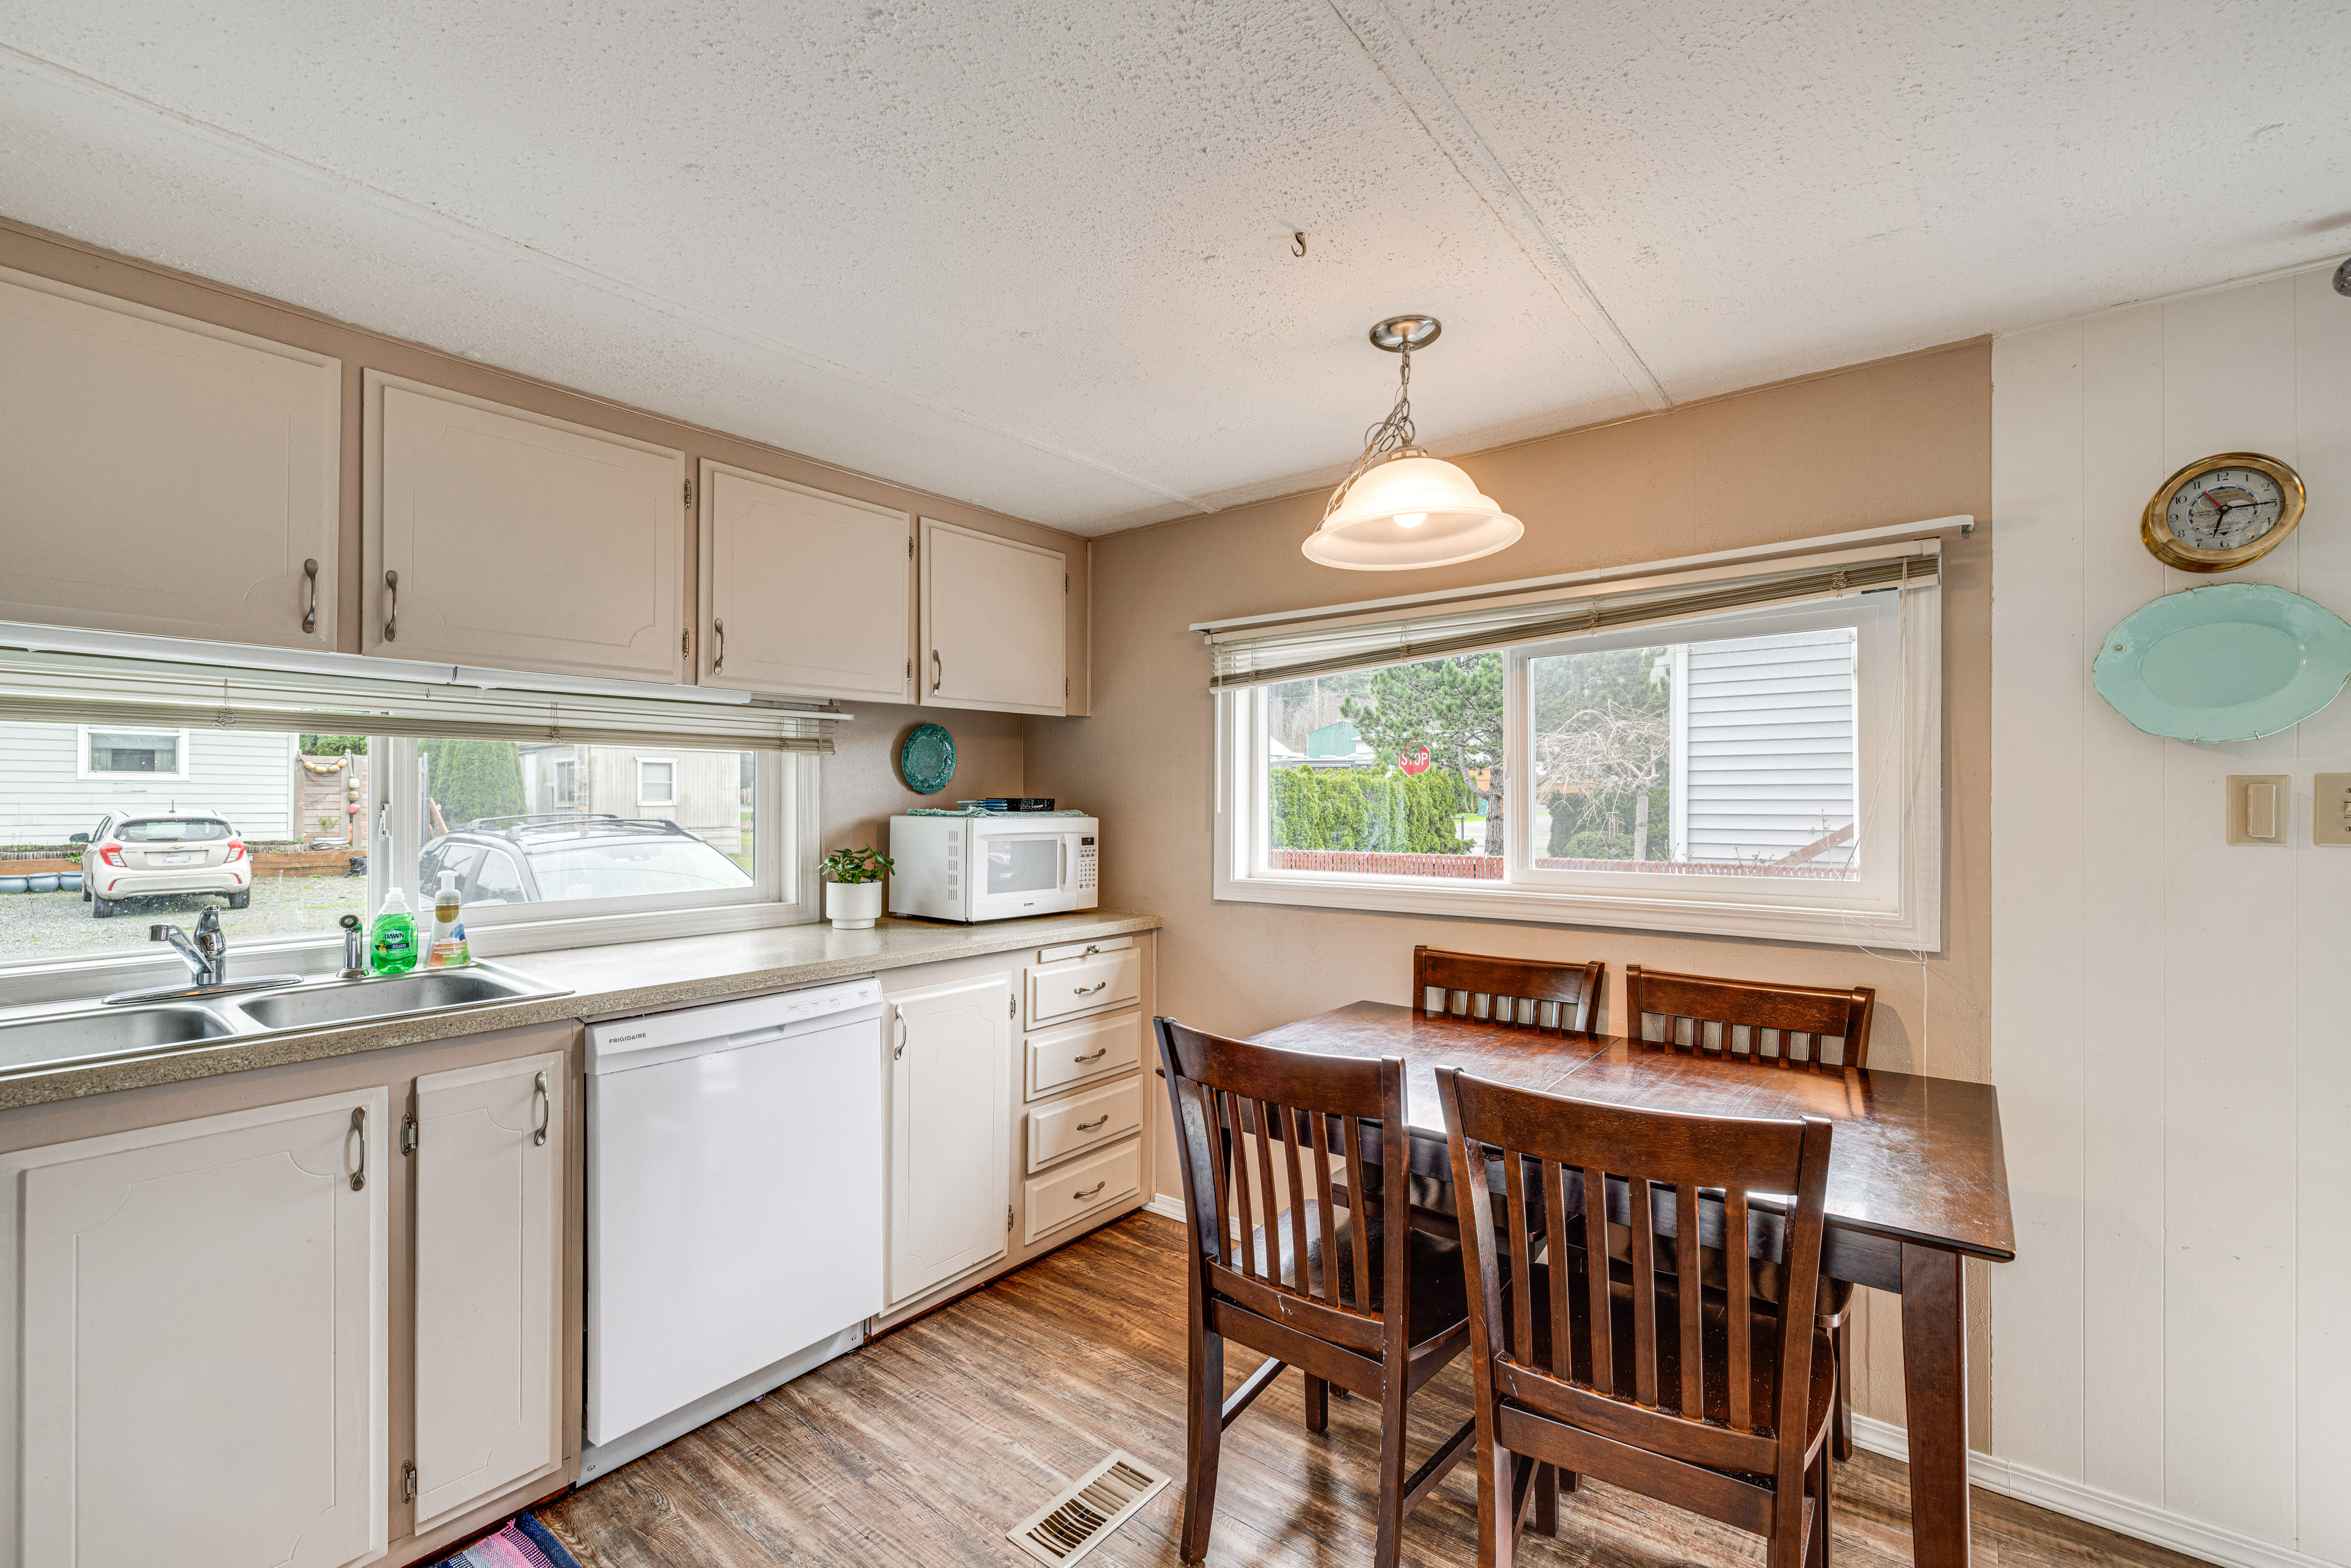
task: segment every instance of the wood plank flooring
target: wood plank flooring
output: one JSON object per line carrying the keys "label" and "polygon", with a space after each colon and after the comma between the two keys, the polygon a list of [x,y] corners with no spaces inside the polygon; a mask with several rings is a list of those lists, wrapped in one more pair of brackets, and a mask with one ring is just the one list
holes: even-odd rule
{"label": "wood plank flooring", "polygon": [[[946,1567],[1025,1563],[1001,1532],[1116,1446],[1174,1477],[1172,1485],[1088,1559],[1089,1568],[1176,1565],[1184,1458],[1182,1226],[1137,1213],[555,1501],[539,1515],[589,1568],[766,1568],[769,1564]],[[1301,1379],[1288,1373],[1228,1432],[1209,1563],[1269,1568],[1334,1568],[1372,1559],[1377,1411],[1367,1400],[1332,1398],[1328,1433],[1304,1432]],[[1527,1538],[1527,1561],[1591,1568],[1761,1564],[1763,1542],[1625,1491],[1592,1482],[1562,1500],[1560,1539]],[[1973,1493],[1978,1568],[2196,1568],[2195,1560],[1990,1493]],[[1910,1562],[1904,1467],[1865,1453],[1839,1469],[1834,1551],[1839,1568],[1887,1568]],[[1408,1564],[1475,1563],[1474,1468],[1463,1464],[1406,1522],[1403,1545]],[[1468,1416],[1467,1362],[1457,1362],[1414,1402],[1412,1464]],[[1238,1347],[1228,1350],[1228,1378],[1236,1385],[1258,1362]]]}

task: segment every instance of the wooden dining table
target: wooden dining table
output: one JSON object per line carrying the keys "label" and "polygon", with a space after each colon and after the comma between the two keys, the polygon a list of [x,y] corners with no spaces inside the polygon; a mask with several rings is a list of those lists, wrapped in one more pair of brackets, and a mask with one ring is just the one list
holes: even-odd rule
{"label": "wooden dining table", "polygon": [[1362,1000],[1250,1036],[1255,1044],[1355,1057],[1404,1059],[1413,1173],[1445,1182],[1452,1174],[1434,1074],[1441,1065],[1525,1089],[1646,1109],[1765,1118],[1820,1115],[1835,1123],[1821,1269],[1824,1275],[1900,1295],[1914,1561],[1924,1568],[1965,1568],[1970,1553],[1963,1259],[2009,1261],[2015,1255],[1996,1092],[1991,1085],[1877,1070],[1819,1067],[1597,1034],[1552,1033]]}

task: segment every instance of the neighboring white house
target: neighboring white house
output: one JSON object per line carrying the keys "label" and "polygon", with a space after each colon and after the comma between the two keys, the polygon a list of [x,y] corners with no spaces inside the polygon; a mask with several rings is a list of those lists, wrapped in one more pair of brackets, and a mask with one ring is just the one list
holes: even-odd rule
{"label": "neighboring white house", "polygon": [[608,813],[625,818],[670,820],[731,856],[743,850],[742,756],[737,752],[586,746],[557,743],[525,743],[520,747],[527,810],[534,813],[580,812]]}
{"label": "neighboring white house", "polygon": [[218,813],[244,836],[263,841],[296,838],[298,737],[283,733],[0,722],[0,843],[55,845],[93,828],[102,814],[121,810],[204,810]]}
{"label": "neighboring white house", "polygon": [[[1855,632],[1850,627],[1677,645],[1673,651],[1672,858],[1677,861],[1781,860],[1855,822],[1856,791]],[[1855,848],[1849,836],[1809,858],[1810,864],[1836,868],[1851,864]]]}

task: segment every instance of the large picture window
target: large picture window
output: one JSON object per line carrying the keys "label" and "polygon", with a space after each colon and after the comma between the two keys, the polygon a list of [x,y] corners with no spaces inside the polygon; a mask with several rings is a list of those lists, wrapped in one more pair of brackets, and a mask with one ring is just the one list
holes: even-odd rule
{"label": "large picture window", "polygon": [[[1926,947],[1939,942],[1939,769],[1936,591],[1896,584],[1714,608],[1705,596],[1687,596],[1703,613],[1631,618],[1636,624],[1562,633],[1562,617],[1516,611],[1532,635],[1439,655],[1380,664],[1373,629],[1362,621],[1243,650],[1273,668],[1335,646],[1342,652],[1297,679],[1236,680],[1219,693],[1217,897]],[[1395,634],[1399,645],[1443,644],[1424,623]]]}

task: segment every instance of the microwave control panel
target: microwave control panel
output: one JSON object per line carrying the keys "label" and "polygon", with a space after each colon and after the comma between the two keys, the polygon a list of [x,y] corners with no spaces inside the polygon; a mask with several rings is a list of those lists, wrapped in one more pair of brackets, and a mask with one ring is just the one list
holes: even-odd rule
{"label": "microwave control panel", "polygon": [[1079,891],[1095,891],[1098,887],[1098,852],[1095,835],[1081,835],[1077,858],[1075,887]]}

